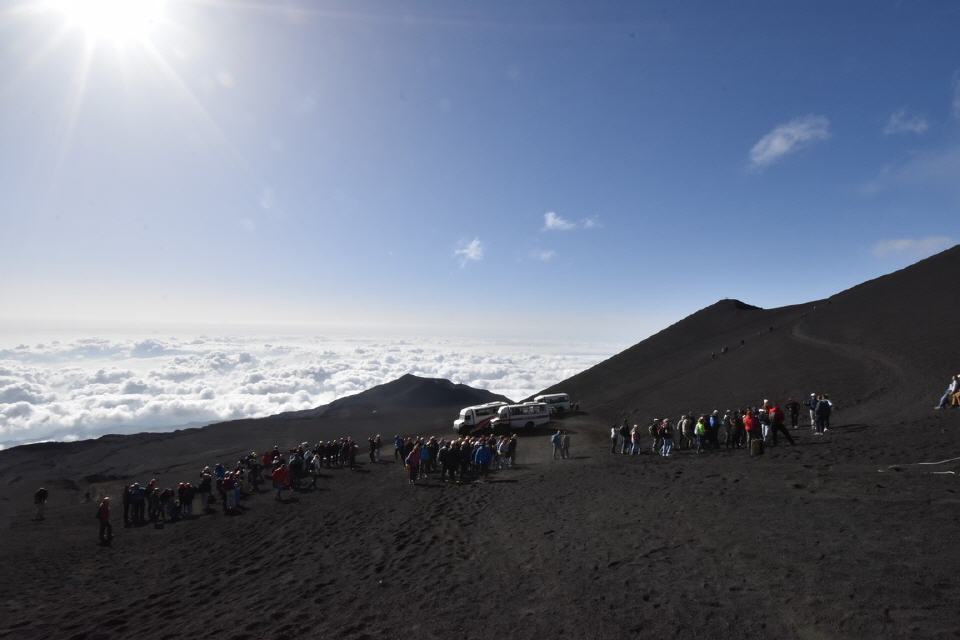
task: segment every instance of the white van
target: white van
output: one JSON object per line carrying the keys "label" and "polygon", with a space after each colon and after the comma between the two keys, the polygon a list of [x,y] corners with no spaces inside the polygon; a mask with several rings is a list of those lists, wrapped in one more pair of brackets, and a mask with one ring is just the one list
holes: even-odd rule
{"label": "white van", "polygon": [[514,428],[531,428],[550,423],[550,411],[547,404],[540,402],[527,402],[522,404],[503,406],[498,409],[497,416],[491,423],[492,427],[509,425]]}
{"label": "white van", "polygon": [[551,413],[562,413],[569,412],[571,408],[571,404],[568,394],[564,393],[557,393],[555,394],[547,394],[538,396],[534,398],[534,402],[547,404]]}
{"label": "white van", "polygon": [[499,408],[507,405],[508,403],[500,401],[462,408],[459,414],[459,418],[454,421],[453,426],[454,430],[459,434],[466,435],[476,430],[489,426],[490,421],[497,416],[497,412]]}

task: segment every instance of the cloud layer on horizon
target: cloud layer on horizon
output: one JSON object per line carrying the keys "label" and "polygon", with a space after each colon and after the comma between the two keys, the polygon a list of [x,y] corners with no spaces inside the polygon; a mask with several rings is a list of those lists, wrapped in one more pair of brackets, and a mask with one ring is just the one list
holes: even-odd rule
{"label": "cloud layer on horizon", "polygon": [[612,354],[609,347],[572,348],[567,345],[502,345],[474,341],[334,339],[320,337],[263,339],[198,337],[132,340],[89,338],[60,342],[25,344],[0,349],[0,447],[45,440],[76,440],[112,433],[170,430],[177,427],[312,408],[408,374],[446,378],[520,399],[584,369]]}

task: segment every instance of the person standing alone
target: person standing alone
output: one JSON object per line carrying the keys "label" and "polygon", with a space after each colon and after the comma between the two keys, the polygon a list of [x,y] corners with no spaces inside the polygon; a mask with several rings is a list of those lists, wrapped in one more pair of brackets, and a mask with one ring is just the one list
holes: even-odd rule
{"label": "person standing alone", "polygon": [[104,497],[100,503],[96,514],[99,524],[99,539],[101,544],[109,545],[112,540],[112,526],[110,522],[110,497]]}
{"label": "person standing alone", "polygon": [[41,487],[34,493],[34,503],[36,510],[34,520],[36,521],[40,521],[44,519],[44,509],[48,496],[48,492],[45,488]]}

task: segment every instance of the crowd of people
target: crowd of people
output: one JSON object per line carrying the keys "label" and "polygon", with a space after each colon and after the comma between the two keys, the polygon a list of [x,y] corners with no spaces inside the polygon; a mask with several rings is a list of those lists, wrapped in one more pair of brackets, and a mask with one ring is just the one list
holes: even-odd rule
{"label": "crowd of people", "polygon": [[[233,514],[242,510],[241,499],[260,491],[265,482],[271,482],[277,500],[284,500],[285,492],[315,488],[321,470],[333,468],[356,468],[356,458],[359,447],[352,438],[345,438],[318,442],[314,447],[305,442],[285,453],[277,445],[260,455],[254,452],[242,457],[230,469],[219,462],[211,469],[208,465],[201,470],[195,484],[189,481],[180,482],[175,486],[162,487],[155,478],[144,484],[136,482],[125,486],[122,491],[122,513],[124,527],[173,522],[195,516],[194,507],[199,499],[199,513],[205,514],[215,511],[213,504],[220,504],[224,514]],[[98,505],[96,516],[100,523],[100,542],[109,543],[113,536],[110,522],[111,506],[109,497],[103,497]],[[43,519],[43,510],[48,494],[42,487],[35,495],[36,519]],[[370,437],[371,446],[376,443],[376,454],[371,453],[371,459],[379,459],[380,436]]]}
{"label": "crowd of people", "polygon": [[[765,399],[760,406],[728,410],[721,414],[719,410],[701,414],[691,412],[681,415],[675,422],[668,418],[654,418],[645,430],[638,424],[631,425],[625,416],[621,424],[612,426],[610,431],[611,453],[626,455],[639,455],[645,448],[645,439],[649,438],[651,452],[667,458],[676,450],[688,449],[700,454],[709,450],[750,448],[754,440],[777,446],[781,434],[793,446],[794,440],[786,425],[787,417],[793,430],[799,429],[801,403],[791,398],[783,406]],[[833,405],[828,394],[812,394],[803,404],[809,411],[811,432],[819,437],[829,430]]]}
{"label": "crowd of people", "polygon": [[518,442],[517,434],[496,436],[462,437],[450,441],[440,438],[406,437],[394,436],[395,460],[403,461],[410,484],[416,484],[418,480],[424,480],[437,471],[442,482],[464,483],[476,477],[486,481],[491,471],[513,467],[516,458]]}
{"label": "crowd of people", "polygon": [[[260,455],[253,452],[239,459],[229,468],[221,463],[202,469],[196,482],[187,481],[163,488],[155,478],[145,483],[133,482],[122,489],[122,511],[124,528],[152,523],[156,525],[190,518],[195,515],[194,507],[199,499],[199,514],[214,513],[216,504],[220,504],[224,514],[234,514],[244,509],[240,500],[259,492],[265,482],[271,482],[276,501],[284,501],[287,492],[314,489],[323,469],[345,468],[356,469],[359,446],[352,438],[346,437],[310,445],[305,442],[285,453],[277,445]],[[434,437],[402,437],[398,435],[394,438],[394,460],[404,464],[412,485],[438,472],[442,482],[465,483],[475,478],[486,479],[492,471],[513,467],[516,457],[518,436],[461,437],[450,441]],[[97,505],[96,517],[100,524],[99,538],[102,544],[109,544],[113,538],[110,497],[103,497]],[[381,463],[382,437],[378,434],[368,437],[370,463]],[[35,492],[35,520],[41,520],[48,493],[44,487]]]}

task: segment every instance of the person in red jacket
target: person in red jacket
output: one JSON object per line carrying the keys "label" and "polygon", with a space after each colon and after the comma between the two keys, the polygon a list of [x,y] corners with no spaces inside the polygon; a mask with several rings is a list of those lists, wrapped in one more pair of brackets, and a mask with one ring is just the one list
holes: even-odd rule
{"label": "person in red jacket", "polygon": [[795,443],[789,432],[785,426],[785,415],[779,405],[775,404],[769,409],[769,415],[773,440],[773,445],[776,446],[778,439],[778,432],[782,433],[787,439],[790,444],[794,445]]}
{"label": "person in red jacket", "polygon": [[288,488],[290,479],[289,476],[289,472],[286,464],[281,462],[281,463],[272,473],[273,486],[276,491],[276,500],[282,500],[283,496],[282,492]]}
{"label": "person in red jacket", "polygon": [[752,409],[748,409],[743,418],[744,429],[746,434],[748,449],[752,440],[758,438],[762,438],[760,431],[760,425]]}
{"label": "person in red jacket", "polygon": [[99,522],[99,539],[101,543],[106,545],[111,543],[112,537],[112,526],[110,522],[110,501],[109,497],[104,497],[99,505],[96,516]]}

